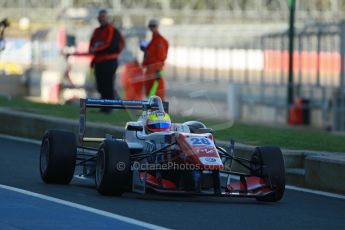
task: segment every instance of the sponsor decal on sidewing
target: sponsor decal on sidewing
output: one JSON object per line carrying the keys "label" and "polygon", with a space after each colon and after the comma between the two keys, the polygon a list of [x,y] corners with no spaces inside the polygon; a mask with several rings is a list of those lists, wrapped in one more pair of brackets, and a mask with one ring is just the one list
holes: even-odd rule
{"label": "sponsor decal on sidewing", "polygon": [[199,157],[199,159],[202,164],[209,165],[222,165],[222,162],[220,158],[214,157]]}
{"label": "sponsor decal on sidewing", "polygon": [[196,153],[201,154],[205,154],[209,155],[212,154],[216,154],[217,152],[214,146],[196,146],[193,148]]}

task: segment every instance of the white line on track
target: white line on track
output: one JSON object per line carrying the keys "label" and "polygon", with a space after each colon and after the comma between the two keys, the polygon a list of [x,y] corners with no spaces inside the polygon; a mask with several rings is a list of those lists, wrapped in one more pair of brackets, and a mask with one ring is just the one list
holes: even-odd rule
{"label": "white line on track", "polygon": [[20,137],[13,136],[9,135],[0,134],[0,138],[2,138],[10,140],[18,141],[27,143],[36,144],[40,145],[41,143],[41,141],[28,138]]}
{"label": "white line on track", "polygon": [[341,199],[345,200],[345,196],[343,195],[327,192],[316,190],[303,188],[290,185],[286,185],[285,189],[286,188],[287,189],[301,192],[310,193],[323,196],[334,198]]}
{"label": "white line on track", "polygon": [[114,219],[120,221],[135,225],[145,228],[156,230],[166,230],[169,228],[166,228],[156,225],[148,223],[142,221],[112,213],[82,205],[64,200],[52,197],[37,193],[31,192],[26,190],[20,189],[13,187],[0,184],[0,188],[23,194],[37,198],[38,198],[56,203],[85,211],[106,217]]}
{"label": "white line on track", "polygon": [[[334,198],[343,199],[345,200],[345,196],[343,195],[327,192],[316,190],[308,189],[294,186],[288,185],[286,185],[286,189],[293,190],[295,191],[309,193],[318,195],[323,196]],[[41,144],[41,141],[36,140],[27,138],[13,136],[0,134],[0,138],[2,138],[16,141],[27,142],[25,143]]]}

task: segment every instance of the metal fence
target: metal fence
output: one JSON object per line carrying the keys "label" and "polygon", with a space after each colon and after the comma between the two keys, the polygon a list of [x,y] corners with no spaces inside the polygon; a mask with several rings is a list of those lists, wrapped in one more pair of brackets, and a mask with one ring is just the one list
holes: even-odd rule
{"label": "metal fence", "polygon": [[[240,43],[229,42],[229,40],[235,39],[243,39],[243,37],[229,36],[225,30],[223,35],[218,33],[218,37],[210,35],[206,37],[199,33],[200,37],[196,40],[191,41],[192,44],[181,44],[180,38],[173,37],[171,41],[170,54],[168,60],[168,75],[176,79],[202,81],[204,80],[216,82],[254,83],[271,84],[286,84],[288,71],[288,32],[272,33],[257,37],[248,42]],[[301,85],[308,85],[332,87],[340,86],[341,81],[341,38],[341,30],[339,24],[318,24],[314,25],[309,25],[298,31],[295,39],[294,62],[294,82]]]}
{"label": "metal fence", "polygon": [[[341,65],[340,58],[341,32],[340,25],[332,23],[333,24],[321,24],[307,25],[301,30],[297,32],[295,39],[294,62],[295,77],[294,82],[300,85],[326,86],[335,87],[340,85],[340,73]],[[280,84],[286,83],[288,68],[288,54],[287,50],[288,42],[288,35],[286,31],[282,33],[270,34],[262,37],[262,48],[268,56],[265,57],[267,75],[272,71],[280,71]]]}
{"label": "metal fence", "polygon": [[[207,39],[203,38],[194,41],[194,45],[188,46],[180,45],[176,40],[171,42],[171,47],[166,69],[167,79],[172,82],[193,82],[203,87],[212,84],[209,88],[210,94],[226,93],[227,88],[222,86],[229,84],[239,84],[245,86],[247,90],[241,98],[242,103],[254,103],[277,108],[288,108],[285,90],[287,86],[289,60],[288,55],[288,34],[285,32],[271,33],[256,37],[250,41],[240,43],[230,42],[226,43],[227,35],[218,38],[223,42],[216,42],[215,34],[208,35],[212,41],[211,45],[207,45]],[[344,122],[345,118],[344,89],[344,60],[345,48],[344,23],[334,23],[310,24],[297,31],[295,39],[294,60],[294,86],[295,98],[299,97],[309,101],[307,105],[308,109],[318,111],[322,126],[328,126],[330,122],[335,130],[345,130]],[[269,96],[266,92],[272,92]]]}

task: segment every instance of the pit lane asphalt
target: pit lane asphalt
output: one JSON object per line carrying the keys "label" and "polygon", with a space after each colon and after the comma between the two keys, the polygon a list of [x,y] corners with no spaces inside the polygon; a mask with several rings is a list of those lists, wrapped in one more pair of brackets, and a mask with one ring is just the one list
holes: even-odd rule
{"label": "pit lane asphalt", "polygon": [[283,199],[277,203],[265,203],[257,202],[253,199],[179,196],[167,196],[151,194],[147,195],[142,195],[127,193],[120,197],[110,197],[100,196],[90,183],[74,179],[70,185],[47,185],[41,181],[38,168],[39,152],[39,145],[0,138],[0,184],[11,186],[50,196],[136,219],[165,227],[177,229],[264,229],[345,229],[345,200],[295,191],[287,190]]}

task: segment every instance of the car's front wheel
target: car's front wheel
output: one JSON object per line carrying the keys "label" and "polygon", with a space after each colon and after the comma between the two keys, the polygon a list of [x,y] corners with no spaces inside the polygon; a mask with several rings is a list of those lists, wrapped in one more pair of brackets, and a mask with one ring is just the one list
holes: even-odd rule
{"label": "car's front wheel", "polygon": [[272,189],[274,189],[274,193],[267,196],[257,198],[258,201],[275,202],[281,200],[284,194],[285,188],[285,169],[283,155],[279,147],[257,147],[252,155],[251,162],[252,174],[258,176],[266,178],[270,184]]}
{"label": "car's front wheel", "polygon": [[42,140],[40,152],[40,159],[39,163],[40,167],[40,173],[42,180],[46,183],[66,184],[70,183],[74,173],[75,168],[77,147],[76,140],[74,133],[68,131],[62,130],[48,130],[44,135]]}
{"label": "car's front wheel", "polygon": [[127,143],[123,141],[113,140],[105,140],[101,145],[99,149],[96,164],[96,169],[95,182],[97,190],[100,194],[105,195],[113,195],[118,196],[127,191],[130,185],[130,170],[129,149]]}

